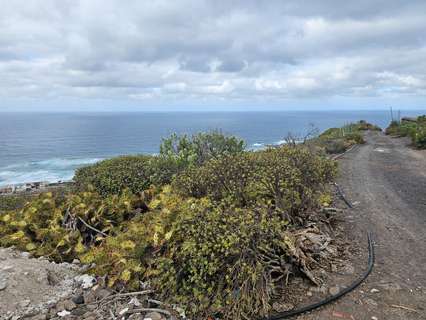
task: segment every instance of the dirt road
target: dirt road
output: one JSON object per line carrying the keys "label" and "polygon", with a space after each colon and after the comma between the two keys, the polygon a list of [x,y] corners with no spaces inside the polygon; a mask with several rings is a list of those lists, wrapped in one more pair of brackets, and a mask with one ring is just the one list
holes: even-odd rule
{"label": "dirt road", "polygon": [[368,143],[348,153],[340,160],[341,174],[339,182],[347,197],[354,205],[345,223],[348,237],[365,248],[365,231],[373,232],[376,245],[376,262],[374,271],[362,286],[335,303],[300,318],[303,319],[350,319],[354,320],[375,319],[402,319],[426,319],[426,152],[413,150],[408,145],[408,140],[391,138],[380,133],[368,133],[366,137]]}

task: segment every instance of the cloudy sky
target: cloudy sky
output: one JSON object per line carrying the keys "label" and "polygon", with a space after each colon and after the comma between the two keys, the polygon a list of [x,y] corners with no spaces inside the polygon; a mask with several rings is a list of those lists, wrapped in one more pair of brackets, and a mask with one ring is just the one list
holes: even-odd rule
{"label": "cloudy sky", "polygon": [[27,110],[95,110],[232,109],[371,108],[426,108],[426,1],[362,0],[352,1],[332,0],[258,1],[210,1],[70,0],[0,0],[0,111]]}

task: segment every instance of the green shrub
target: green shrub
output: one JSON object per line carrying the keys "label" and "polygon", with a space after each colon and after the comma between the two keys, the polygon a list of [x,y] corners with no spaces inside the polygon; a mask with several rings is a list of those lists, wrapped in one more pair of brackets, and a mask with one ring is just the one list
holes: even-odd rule
{"label": "green shrub", "polygon": [[379,126],[372,124],[369,123],[364,120],[361,120],[357,123],[355,124],[359,127],[355,130],[361,130],[366,131],[364,130],[378,131],[382,131],[382,130]]}
{"label": "green shrub", "polygon": [[13,210],[21,208],[29,201],[30,201],[32,197],[31,195],[27,195],[21,194],[23,195],[4,195],[0,196],[0,212],[5,211]]}
{"label": "green shrub", "polygon": [[227,136],[219,131],[213,131],[206,133],[199,133],[190,137],[186,135],[179,136],[175,134],[171,135],[169,138],[163,139],[160,149],[160,156],[175,161],[178,167],[185,168],[194,165],[200,165],[210,159],[226,155],[238,154],[244,151],[245,145],[244,141],[232,136]]}
{"label": "green shrub", "polygon": [[323,147],[324,145],[325,151],[329,154],[337,154],[345,152],[348,148],[347,147],[347,143],[342,139],[335,139],[333,140],[328,140],[323,142]]}
{"label": "green shrub", "polygon": [[208,133],[200,133],[189,137],[185,135],[181,136],[174,134],[163,140],[160,149],[160,154],[157,156],[147,156],[143,155],[129,156],[122,156],[102,161],[93,165],[80,168],[77,170],[73,179],[78,190],[86,190],[89,185],[93,186],[101,195],[106,196],[119,193],[126,189],[128,189],[135,193],[141,192],[153,185],[161,186],[170,183],[173,177],[180,172],[191,166],[197,166],[212,158],[217,158],[226,155],[238,154],[243,152],[245,145],[243,141],[233,136],[227,136],[217,131],[213,131]]}
{"label": "green shrub", "polygon": [[246,153],[239,155],[224,157],[209,161],[199,168],[191,168],[177,177],[172,185],[183,196],[203,197],[207,196],[216,202],[223,202],[243,207],[260,203],[268,205],[279,211],[281,216],[292,221],[300,215],[316,202],[316,197],[324,184],[332,179],[336,171],[335,163],[317,154],[302,146],[293,147],[289,146],[278,147],[259,152]]}
{"label": "green shrub", "polygon": [[149,188],[152,183],[151,178],[151,169],[150,164],[153,157],[140,155],[138,156],[122,156],[102,161],[93,165],[80,168],[77,170],[73,179],[78,189],[82,190],[86,190],[89,185],[93,186],[98,193],[104,196],[114,194],[118,194],[128,188],[132,193],[137,193]]}
{"label": "green shrub", "polygon": [[266,315],[270,312],[273,297],[278,294],[286,294],[286,280],[294,272],[308,272],[314,261],[308,252],[303,251],[293,233],[289,231],[286,222],[273,215],[269,208],[260,207],[247,209],[243,208],[218,208],[202,209],[178,223],[172,237],[163,247],[164,255],[160,261],[158,273],[153,283],[166,301],[183,305],[191,318],[204,319],[212,317],[237,320],[242,319],[251,319]]}
{"label": "green shrub", "polygon": [[415,121],[411,120],[401,121],[402,122],[392,121],[386,129],[386,134],[395,136],[404,137],[410,137],[413,145],[419,149],[426,149],[426,116],[419,116]]}
{"label": "green shrub", "polygon": [[399,131],[399,122],[394,120],[390,123],[390,124],[385,130],[386,135],[397,135]]}
{"label": "green shrub", "polygon": [[214,205],[208,198],[183,198],[173,192],[171,188],[165,187],[163,191],[155,196],[149,205],[150,210],[143,215],[136,216],[121,225],[114,237],[105,238],[101,245],[94,248],[79,256],[84,263],[96,263],[94,272],[99,275],[106,275],[109,285],[125,285],[129,288],[137,289],[141,281],[150,283],[163,300],[169,303],[177,303],[183,306],[188,315],[196,319],[219,314],[223,319],[240,319],[268,313],[274,294],[285,292],[286,279],[293,274],[301,273],[310,274],[310,269],[316,265],[313,254],[308,250],[304,249],[297,233],[290,229],[287,222],[274,213],[274,209],[262,206],[248,208],[222,207]]}
{"label": "green shrub", "polygon": [[318,145],[323,147],[326,152],[332,154],[337,153],[341,153],[345,151],[352,146],[356,144],[361,144],[365,143],[363,135],[363,131],[369,130],[376,131],[381,131],[381,128],[375,125],[366,122],[362,120],[356,123],[351,123],[344,126],[340,128],[330,128],[321,133],[315,141]]}
{"label": "green shrub", "polygon": [[426,125],[422,126],[419,126],[419,127],[415,133],[414,136],[413,141],[415,145],[418,149],[426,149]]}

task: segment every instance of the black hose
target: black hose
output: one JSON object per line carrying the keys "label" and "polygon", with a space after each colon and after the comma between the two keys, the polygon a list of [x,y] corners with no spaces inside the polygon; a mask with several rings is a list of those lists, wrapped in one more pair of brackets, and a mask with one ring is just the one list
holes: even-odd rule
{"label": "black hose", "polygon": [[342,199],[346,204],[349,208],[353,208],[353,205],[347,200],[338,184],[336,183],[334,183],[339,194]]}
{"label": "black hose", "polygon": [[319,302],[294,310],[282,312],[262,319],[263,320],[279,320],[284,319],[307,312],[320,307],[336,300],[355,289],[358,286],[366,279],[371,272],[373,268],[375,259],[374,248],[370,233],[367,233],[369,254],[368,261],[368,266],[366,270],[361,277],[352,283],[349,287],[345,288],[338,293],[327,298]]}

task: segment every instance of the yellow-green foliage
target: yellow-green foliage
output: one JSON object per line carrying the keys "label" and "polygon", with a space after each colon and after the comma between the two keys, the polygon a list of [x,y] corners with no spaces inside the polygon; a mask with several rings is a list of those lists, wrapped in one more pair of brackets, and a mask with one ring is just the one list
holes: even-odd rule
{"label": "yellow-green foliage", "polygon": [[301,218],[304,212],[317,204],[316,198],[323,185],[332,179],[336,170],[336,164],[320,155],[314,154],[308,149],[302,146],[283,146],[278,148],[272,148],[265,151],[248,153],[211,160],[201,167],[190,169],[177,177],[173,185],[180,194],[198,197],[208,196],[213,200],[218,202],[222,201],[240,206],[244,206],[256,204],[263,204],[273,207],[281,216],[294,222],[296,218]]}
{"label": "yellow-green foliage", "polygon": [[16,246],[20,249],[33,252],[37,256],[45,255],[59,261],[69,261],[85,251],[87,246],[101,240],[104,234],[110,233],[111,229],[120,225],[123,221],[127,220],[139,210],[144,210],[144,202],[141,196],[135,197],[128,190],[119,195],[103,198],[95,192],[84,192],[77,194],[72,194],[65,198],[55,196],[50,192],[42,194],[19,210],[6,212],[0,215],[0,246]]}
{"label": "yellow-green foliage", "polygon": [[51,193],[44,193],[31,202],[27,203],[23,209],[4,213],[0,218],[0,244],[3,246],[9,246],[14,245],[20,249],[33,252],[36,255],[46,255],[59,260],[68,260],[75,256],[79,250],[83,250],[81,235],[77,232],[69,232],[63,228],[61,224],[63,215],[60,204],[56,203],[55,199]]}
{"label": "yellow-green foliage", "polygon": [[165,302],[181,304],[193,319],[217,316],[223,319],[250,319],[265,315],[271,311],[271,303],[276,294],[285,292],[287,277],[297,273],[308,273],[315,264],[314,253],[301,244],[298,230],[308,222],[308,217],[324,198],[324,185],[333,178],[336,171],[336,163],[302,146],[285,146],[258,152],[246,152],[209,159],[199,167],[190,166],[175,178],[172,186],[165,186],[161,189],[149,189],[135,195],[127,189],[115,195],[100,194],[92,190],[56,197],[50,193],[42,194],[21,209],[0,214],[0,246],[14,245],[37,255],[47,255],[58,261],[69,261],[76,257],[85,263],[95,263],[93,273],[106,276],[109,286],[139,289],[141,282],[150,283]]}
{"label": "yellow-green foliage", "polygon": [[308,268],[305,253],[298,247],[295,236],[288,230],[287,222],[275,216],[270,209],[262,207],[252,209],[238,208],[209,208],[201,209],[178,224],[173,236],[165,246],[165,251],[160,265],[161,270],[153,282],[167,301],[184,304],[188,313],[199,319],[215,314],[224,319],[242,319],[253,318],[253,315],[264,315],[270,312],[271,298],[277,293],[277,289],[285,287],[285,280],[293,270]]}
{"label": "yellow-green foliage", "polygon": [[156,195],[149,205],[150,210],[143,215],[139,215],[120,225],[119,230],[113,230],[116,236],[105,238],[101,245],[90,250],[81,257],[82,261],[86,263],[96,263],[96,267],[93,271],[97,274],[108,275],[109,285],[124,284],[132,288],[137,288],[140,281],[154,277],[159,273],[159,262],[163,253],[162,247],[171,239],[178,223],[187,216],[191,216],[195,211],[211,206],[210,200],[206,199],[183,198],[172,192],[169,186],[166,186],[162,192]]}

